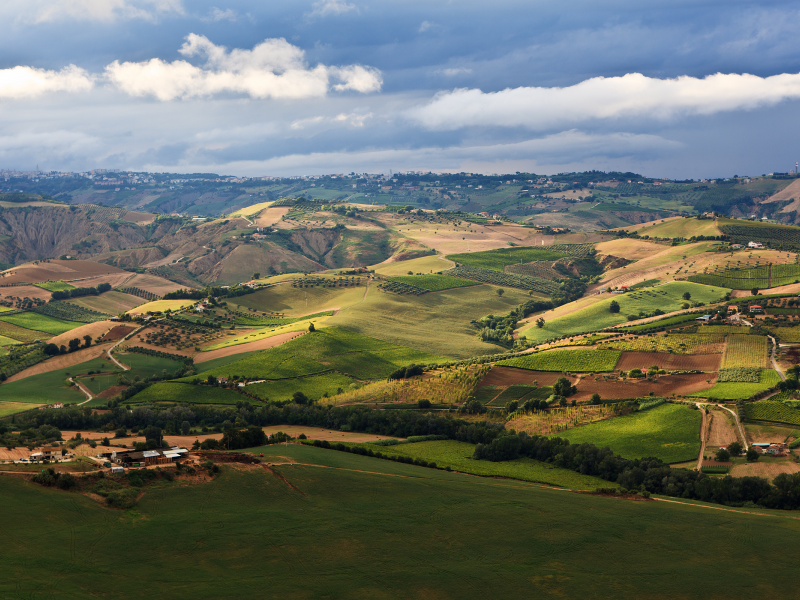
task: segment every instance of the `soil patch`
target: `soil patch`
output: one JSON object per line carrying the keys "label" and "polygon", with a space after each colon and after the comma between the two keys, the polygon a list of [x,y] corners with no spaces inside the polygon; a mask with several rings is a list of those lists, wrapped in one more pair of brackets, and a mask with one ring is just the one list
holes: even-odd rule
{"label": "soil patch", "polygon": [[[262,350],[278,346],[296,337],[305,333],[294,331],[281,334],[252,342],[231,346],[197,354],[194,360],[196,364],[205,362],[214,359],[257,350]],[[218,341],[213,342],[218,344]]]}
{"label": "soil patch", "polygon": [[[539,386],[551,386],[556,383],[559,378],[565,375],[555,372],[541,372],[509,367],[500,367],[494,366],[482,380],[479,385],[481,387],[490,385],[499,386],[522,385],[532,385],[535,380]],[[576,378],[568,377],[573,383]]]}
{"label": "soil patch", "polygon": [[778,475],[783,473],[792,474],[800,472],[800,464],[787,460],[778,462],[759,462],[739,464],[733,467],[730,474],[734,477],[742,477],[749,476],[764,477],[771,481]]}
{"label": "soil patch", "polygon": [[636,398],[648,396],[652,391],[654,396],[670,397],[672,394],[683,395],[711,388],[716,382],[716,375],[710,376],[706,374],[682,374],[680,375],[663,375],[652,381],[646,379],[604,380],[595,381],[594,376],[584,377],[577,385],[578,393],[570,398],[579,401],[590,400],[592,393],[598,393],[604,399],[615,399]]}
{"label": "soil patch", "polygon": [[109,399],[126,390],[129,386],[113,386],[95,395],[96,398],[100,398]]}
{"label": "soil patch", "polygon": [[635,368],[646,369],[656,364],[660,369],[673,370],[697,370],[711,372],[718,371],[722,355],[718,354],[692,355],[682,355],[666,353],[640,352],[623,352],[617,364],[616,369],[628,371]]}
{"label": "soil patch", "polygon": [[129,276],[129,273],[109,265],[91,261],[73,260],[57,260],[53,259],[37,264],[29,263],[13,267],[0,274],[0,280],[3,284],[18,283],[32,283],[61,280],[65,281],[111,274],[118,274],[123,273]]}
{"label": "soil patch", "polygon": [[112,328],[103,336],[102,341],[105,342],[117,341],[123,338],[130,333],[136,329],[130,326],[121,326],[119,325]]}
{"label": "soil patch", "polygon": [[722,447],[739,440],[736,431],[732,421],[733,417],[726,411],[714,410],[708,415],[711,419],[711,424],[708,435],[707,442],[707,446],[711,446]]}
{"label": "soil patch", "polygon": [[51,343],[58,345],[68,345],[69,341],[75,338],[83,339],[84,335],[89,335],[96,339],[106,334],[111,328],[115,326],[114,322],[106,320],[93,323],[86,324],[54,337],[48,340]]}

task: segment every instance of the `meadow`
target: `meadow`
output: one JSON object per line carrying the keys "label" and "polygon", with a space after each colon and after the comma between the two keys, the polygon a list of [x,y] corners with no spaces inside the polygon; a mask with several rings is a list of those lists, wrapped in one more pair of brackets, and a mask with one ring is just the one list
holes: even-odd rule
{"label": "meadow", "polygon": [[7,382],[0,386],[0,392],[4,401],[20,402],[40,404],[51,404],[56,402],[73,403],[86,401],[86,396],[74,387],[69,387],[66,381],[68,377],[90,371],[106,371],[112,368],[110,362],[98,358],[83,363],[62,369],[36,375],[12,382]]}
{"label": "meadow", "polygon": [[319,286],[303,288],[296,288],[287,283],[277,285],[228,301],[229,306],[234,304],[241,307],[282,313],[289,317],[301,317],[314,312],[343,309],[359,302],[364,299],[365,291],[364,287],[328,288]]}
{"label": "meadow", "polygon": [[252,330],[237,336],[224,338],[220,341],[204,348],[203,351],[211,351],[266,339],[287,333],[304,331],[308,330],[310,324],[313,322],[316,328],[324,327],[328,317],[322,317],[305,320],[300,320],[291,324],[272,328],[267,328],[259,330]]}
{"label": "meadow", "polygon": [[691,396],[711,399],[712,400],[735,400],[746,399],[766,389],[778,384],[781,380],[777,372],[772,369],[763,369],[762,368],[759,383],[733,382],[728,382],[718,383],[709,389],[693,393]]}
{"label": "meadow", "polygon": [[32,312],[26,312],[0,317],[0,320],[15,326],[35,331],[48,333],[54,336],[62,334],[82,325],[84,323],[63,320]]}
{"label": "meadow", "polygon": [[532,354],[499,361],[495,364],[499,366],[505,366],[537,371],[599,372],[605,372],[614,370],[615,366],[621,355],[619,350],[597,350],[579,349],[577,350],[556,350]]}
{"label": "meadow", "polygon": [[26,411],[36,408],[41,405],[21,402],[16,402],[0,401],[0,418]]}
{"label": "meadow", "polygon": [[637,228],[636,233],[643,236],[647,235],[658,238],[682,238],[687,239],[694,236],[719,236],[721,233],[713,219],[679,218],[662,221],[663,222],[655,225],[648,225],[643,227]]}
{"label": "meadow", "polygon": [[75,289],[75,286],[65,282],[61,281],[50,281],[48,282],[42,282],[35,284],[36,286],[51,292],[56,291],[65,291]]}
{"label": "meadow", "polygon": [[446,258],[464,266],[493,270],[503,272],[505,267],[510,265],[538,261],[555,261],[566,256],[560,252],[555,252],[549,249],[525,247],[514,247],[487,251],[452,254]]}
{"label": "meadow", "polygon": [[593,423],[554,434],[554,436],[567,439],[572,443],[592,443],[599,447],[609,447],[616,453],[626,458],[637,458],[656,457],[668,463],[676,463],[696,459],[700,450],[700,435],[701,413],[684,405],[672,404],[663,404],[652,409]]}
{"label": "meadow", "polygon": [[[520,335],[535,343],[541,343],[557,337],[589,332],[625,323],[628,319],[628,315],[651,315],[657,308],[665,313],[681,309],[685,301],[682,296],[688,292],[691,296],[691,300],[708,304],[718,300],[727,293],[728,289],[706,286],[689,282],[671,282],[661,286],[608,296],[578,310],[557,318],[548,319],[548,313],[541,314],[545,322],[544,328],[538,328],[533,322],[529,323],[520,330]],[[610,309],[612,302],[617,302],[621,308],[618,313],[612,313]]]}
{"label": "meadow", "polygon": [[145,389],[129,401],[133,404],[144,403],[180,403],[203,404],[235,405],[239,402],[251,400],[234,391],[217,387],[203,386],[197,386],[184,383],[166,382],[158,382]]}
{"label": "meadow", "polygon": [[96,296],[87,296],[66,301],[72,304],[95,311],[112,315],[118,315],[145,303],[145,300],[136,296],[113,290]]}
{"label": "meadow", "polygon": [[[11,516],[0,530],[0,558],[9,577],[0,578],[0,595],[12,599],[38,596],[141,598],[143,581],[147,581],[147,595],[184,599],[277,597],[392,598],[440,597],[465,598],[549,596],[597,598],[641,597],[656,598],[744,598],[754,584],[761,594],[784,599],[795,596],[794,555],[774,550],[791,546],[796,536],[796,522],[776,512],[777,518],[716,510],[688,503],[634,502],[570,493],[525,482],[479,478],[321,449],[280,445],[255,449],[266,461],[304,463],[274,467],[294,488],[263,469],[223,469],[223,473],[208,484],[148,489],[134,510],[110,510],[84,496],[41,487],[17,478],[0,477],[0,511]],[[741,533],[746,530],[748,552],[742,553]]]}

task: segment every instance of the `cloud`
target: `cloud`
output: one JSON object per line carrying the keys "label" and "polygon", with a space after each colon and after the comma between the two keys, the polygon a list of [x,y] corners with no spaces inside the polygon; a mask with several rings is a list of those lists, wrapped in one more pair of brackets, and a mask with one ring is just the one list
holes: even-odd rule
{"label": "cloud", "polygon": [[0,70],[0,99],[16,99],[37,97],[47,93],[60,92],[85,92],[91,90],[94,85],[93,77],[84,70],[71,64],[59,71],[53,71],[23,66]]}
{"label": "cloud", "polygon": [[364,126],[365,121],[373,116],[372,113],[363,114],[355,113],[341,113],[333,117],[318,116],[296,120],[291,125],[291,129],[296,130],[301,130],[308,127],[325,123],[344,124],[356,128],[360,128]]}
{"label": "cloud", "polygon": [[619,77],[596,77],[569,87],[523,87],[487,93],[477,89],[458,89],[437,94],[427,105],[408,110],[407,116],[428,129],[449,130],[478,126],[524,127],[532,129],[571,126],[578,123],[596,119],[651,118],[663,120],[678,116],[707,115],[725,111],[744,110],[773,105],[785,100],[800,98],[800,74],[781,74],[763,78],[747,74],[716,74],[701,78],[683,76],[672,79],[655,79],[636,72]]}
{"label": "cloud", "polygon": [[464,74],[469,74],[474,71],[470,68],[451,68],[439,69],[434,72],[438,74],[450,77],[459,75]]}
{"label": "cloud", "polygon": [[357,9],[356,5],[352,4],[348,4],[342,0],[319,0],[313,4],[313,10],[307,13],[306,16],[310,18],[317,17],[338,16]]}
{"label": "cloud", "polygon": [[214,44],[204,36],[190,34],[179,51],[185,57],[206,56],[206,64],[200,68],[184,60],[179,60],[169,63],[156,58],[143,62],[114,62],[106,67],[106,75],[111,82],[124,92],[134,96],[153,96],[163,101],[208,96],[221,93],[242,93],[254,98],[296,99],[322,97],[331,90],[367,93],[380,91],[383,79],[379,70],[359,65],[335,66],[318,65],[312,68],[307,65],[304,51],[282,39],[268,39],[250,50],[236,49],[231,50]]}
{"label": "cloud", "polygon": [[206,17],[201,20],[208,22],[218,22],[226,20],[232,22],[236,22],[238,18],[238,13],[234,10],[229,8],[225,10],[220,9],[216,7],[212,7],[207,17]]}
{"label": "cloud", "polygon": [[426,20],[422,22],[418,30],[419,33],[424,33],[424,32],[429,30],[433,25],[432,23]]}
{"label": "cloud", "polygon": [[171,13],[178,14],[186,14],[181,0],[28,0],[29,4],[25,7],[26,11],[34,11],[32,19],[34,23],[41,23],[65,20],[94,21],[114,21],[120,19],[139,19],[154,21],[160,16]]}

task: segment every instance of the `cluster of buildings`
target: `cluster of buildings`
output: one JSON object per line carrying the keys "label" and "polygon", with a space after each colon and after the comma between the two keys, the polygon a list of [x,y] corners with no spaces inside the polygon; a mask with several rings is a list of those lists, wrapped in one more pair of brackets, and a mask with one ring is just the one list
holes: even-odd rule
{"label": "cluster of buildings", "polygon": [[139,451],[116,451],[103,453],[99,453],[97,457],[106,459],[110,462],[125,467],[144,467],[154,465],[172,464],[179,461],[188,454],[188,450],[184,448],[174,447],[166,449],[159,449]]}

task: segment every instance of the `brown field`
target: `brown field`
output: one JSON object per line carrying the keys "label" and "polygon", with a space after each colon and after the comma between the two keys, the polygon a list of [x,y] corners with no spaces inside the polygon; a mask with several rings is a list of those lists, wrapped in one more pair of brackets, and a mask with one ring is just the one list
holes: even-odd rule
{"label": "brown field", "polygon": [[290,207],[271,207],[263,210],[254,220],[251,216],[251,220],[255,222],[257,226],[264,227],[272,226],[280,221],[284,215],[288,213]]}
{"label": "brown field", "polygon": [[120,340],[130,333],[136,330],[136,328],[132,326],[126,326],[118,325],[111,328],[102,338],[102,342],[108,342]]}
{"label": "brown field", "polygon": [[[120,350],[124,350],[128,345],[141,347],[157,351],[189,357],[197,353],[193,348],[180,350],[173,345],[169,345],[160,346],[143,341],[145,340],[140,341],[138,335],[129,340],[125,345],[119,347]],[[148,330],[144,330],[139,334],[143,334]]]}
{"label": "brown field", "polygon": [[147,302],[142,298],[114,290],[113,290],[98,296],[89,296],[68,300],[70,303],[103,313],[115,315],[125,312]]}
{"label": "brown field", "polygon": [[50,338],[48,341],[57,345],[67,345],[70,340],[76,338],[82,339],[84,335],[91,335],[94,340],[102,336],[112,328],[116,326],[115,322],[106,320],[93,323],[86,324],[54,337]]}
{"label": "brown field", "polygon": [[[535,380],[539,386],[552,386],[564,374],[552,372],[540,372],[514,368],[510,367],[501,367],[495,366],[489,372],[481,381],[479,387],[491,385],[498,386],[523,385],[532,385]],[[569,379],[574,382],[574,378],[567,378]]]}
{"label": "brown field", "polygon": [[671,217],[659,219],[639,224],[630,225],[617,228],[614,230],[626,230],[632,232],[634,232],[647,227],[650,227],[656,224],[667,223],[679,219],[684,218],[679,216],[677,217]]}
{"label": "brown field", "polygon": [[709,446],[722,447],[739,440],[733,421],[733,416],[725,410],[714,410],[710,412],[711,422],[706,443],[708,448]]}
{"label": "brown field", "polygon": [[120,274],[129,275],[129,273],[112,266],[91,261],[73,260],[52,260],[42,262],[37,265],[30,263],[19,265],[0,273],[0,283],[34,283],[48,281],[81,279],[111,274]]}
{"label": "brown field", "polygon": [[112,386],[98,394],[94,394],[96,398],[100,398],[109,399],[115,396],[128,388],[128,386]]}
{"label": "brown field", "polygon": [[8,382],[24,379],[31,376],[58,370],[80,364],[102,355],[111,344],[103,344],[101,345],[96,345],[70,353],[53,357],[23,370],[8,378]]}
{"label": "brown field", "polygon": [[[764,289],[759,289],[759,293],[764,294],[796,294],[800,293],[800,284],[789,284],[787,285]],[[750,290],[733,290],[731,295],[734,297],[748,297],[752,295]]]}
{"label": "brown field", "polygon": [[52,292],[36,286],[26,286],[16,286],[4,288],[0,288],[0,299],[9,297],[38,299],[46,301],[49,301],[51,297]]}
{"label": "brown field", "polygon": [[732,477],[741,477],[750,476],[763,477],[772,480],[778,475],[784,473],[792,474],[800,472],[800,464],[787,460],[774,461],[770,460],[767,462],[762,459],[754,463],[736,464],[731,471]]}
{"label": "brown field", "polygon": [[786,187],[769,197],[765,202],[769,203],[776,202],[782,202],[792,200],[796,200],[793,203],[783,208],[780,212],[790,212],[798,209],[797,201],[800,197],[800,180],[794,180]]}
{"label": "brown field", "polygon": [[595,247],[598,253],[606,255],[611,255],[624,258],[633,261],[637,261],[654,255],[664,251],[665,246],[644,240],[622,238],[596,244]]}
{"label": "brown field", "polygon": [[789,426],[774,425],[755,423],[744,423],[745,433],[747,437],[748,443],[763,443],[782,442],[794,432],[797,428]]}
{"label": "brown field", "polygon": [[656,364],[660,369],[671,370],[696,370],[712,372],[718,371],[722,355],[720,354],[682,355],[666,353],[636,352],[623,352],[621,357],[616,366],[617,369],[628,371],[635,368],[646,369]]}
{"label": "brown field", "polygon": [[155,215],[151,213],[141,212],[129,211],[122,216],[122,220],[136,223],[140,225],[144,225],[153,222]]}
{"label": "brown field", "polygon": [[214,359],[251,351],[268,349],[280,345],[289,340],[304,334],[305,330],[300,332],[288,332],[271,337],[252,342],[200,353],[196,354],[194,361],[196,364],[208,361]]}
{"label": "brown field", "polygon": [[124,287],[134,287],[146,290],[160,296],[166,293],[180,289],[184,289],[187,287],[157,276],[146,274],[137,274],[126,282]]}
{"label": "brown field", "polygon": [[673,394],[682,395],[710,388],[716,383],[716,375],[702,374],[681,374],[659,376],[656,381],[648,381],[647,379],[603,380],[601,376],[597,382],[593,375],[582,378],[577,385],[578,393],[571,397],[580,402],[590,400],[592,393],[597,393],[604,399],[616,399],[646,397],[652,391],[655,396],[669,397]]}

